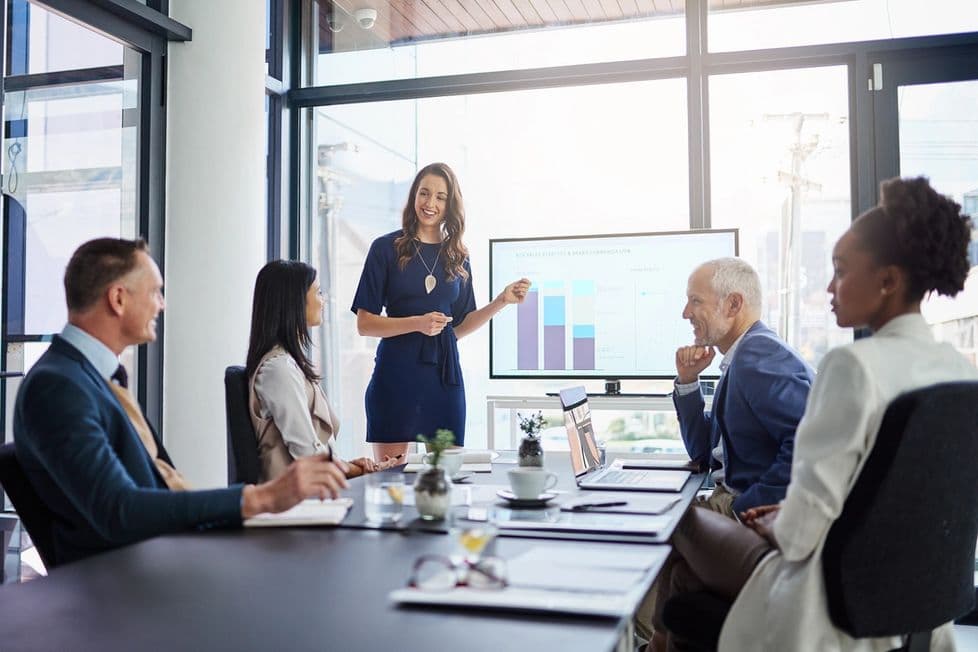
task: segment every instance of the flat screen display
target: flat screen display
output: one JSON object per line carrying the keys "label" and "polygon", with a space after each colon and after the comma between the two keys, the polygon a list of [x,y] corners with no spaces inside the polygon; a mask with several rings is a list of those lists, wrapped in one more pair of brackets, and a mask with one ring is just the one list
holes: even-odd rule
{"label": "flat screen display", "polygon": [[[738,231],[734,229],[539,238],[490,240],[490,292],[493,298],[510,282],[525,276],[533,283],[525,301],[498,313],[490,324],[490,377],[495,378],[575,378],[642,379],[675,377],[675,349],[693,342],[692,327],[682,317],[689,273],[706,260],[738,255]],[[703,376],[718,376],[720,355]]]}

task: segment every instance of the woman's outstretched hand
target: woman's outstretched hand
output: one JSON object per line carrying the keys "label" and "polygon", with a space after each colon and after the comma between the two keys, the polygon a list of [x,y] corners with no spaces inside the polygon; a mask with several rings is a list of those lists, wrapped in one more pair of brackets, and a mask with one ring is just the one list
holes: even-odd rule
{"label": "woman's outstretched hand", "polygon": [[532,283],[526,277],[507,285],[499,295],[503,302],[507,304],[520,303],[524,300]]}
{"label": "woman's outstretched hand", "polygon": [[348,477],[354,477],[375,472],[382,469],[372,458],[362,457],[348,461],[352,475],[348,473]]}

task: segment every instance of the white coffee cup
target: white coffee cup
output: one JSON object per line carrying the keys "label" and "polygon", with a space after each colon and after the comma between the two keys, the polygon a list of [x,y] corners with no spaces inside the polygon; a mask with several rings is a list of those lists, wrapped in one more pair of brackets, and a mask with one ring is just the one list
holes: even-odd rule
{"label": "white coffee cup", "polygon": [[508,477],[513,494],[519,499],[530,500],[538,498],[542,493],[554,487],[557,483],[558,479],[556,475],[541,468],[519,467],[508,471]]}
{"label": "white coffee cup", "polygon": [[[463,463],[464,450],[460,448],[442,450],[439,460],[438,466],[446,471],[449,477],[455,476],[460,470]],[[431,464],[433,456],[430,452],[424,458],[425,463]]]}

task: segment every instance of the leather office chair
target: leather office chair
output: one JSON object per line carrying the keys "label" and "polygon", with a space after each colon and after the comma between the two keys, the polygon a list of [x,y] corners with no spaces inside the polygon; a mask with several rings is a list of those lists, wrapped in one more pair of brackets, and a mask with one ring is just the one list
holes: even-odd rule
{"label": "leather office chair", "polygon": [[[899,396],[887,409],[874,446],[838,518],[829,530],[822,557],[830,619],[836,626],[854,637],[908,636],[904,651],[929,650],[932,629],[971,611],[975,604],[974,570],[976,537],[978,533],[978,502],[975,498],[978,469],[972,462],[978,458],[978,382],[938,384]],[[663,619],[668,629],[689,643],[689,650],[714,650],[729,604],[709,593],[696,593],[671,599],[664,607]]]}
{"label": "leather office chair", "polygon": [[258,453],[257,436],[252,425],[248,405],[249,397],[248,380],[243,366],[228,366],[225,373],[228,481],[229,485],[239,483],[257,483],[260,475],[260,462]]}
{"label": "leather office chair", "polygon": [[38,495],[26,476],[20,463],[16,456],[14,444],[9,443],[0,446],[0,485],[11,501],[22,524],[30,536],[46,568],[50,569],[56,566],[52,526],[55,516]]}

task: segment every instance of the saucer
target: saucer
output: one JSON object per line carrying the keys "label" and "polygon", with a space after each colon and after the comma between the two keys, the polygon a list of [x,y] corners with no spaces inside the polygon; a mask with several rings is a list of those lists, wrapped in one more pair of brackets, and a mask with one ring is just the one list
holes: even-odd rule
{"label": "saucer", "polygon": [[497,496],[503,499],[512,507],[518,509],[528,509],[545,507],[549,501],[555,498],[558,494],[551,492],[544,492],[535,498],[525,499],[518,498],[510,489],[501,489],[496,492]]}
{"label": "saucer", "polygon": [[466,472],[459,472],[454,475],[450,477],[451,482],[456,484],[465,482],[470,479],[474,473],[465,471]]}

